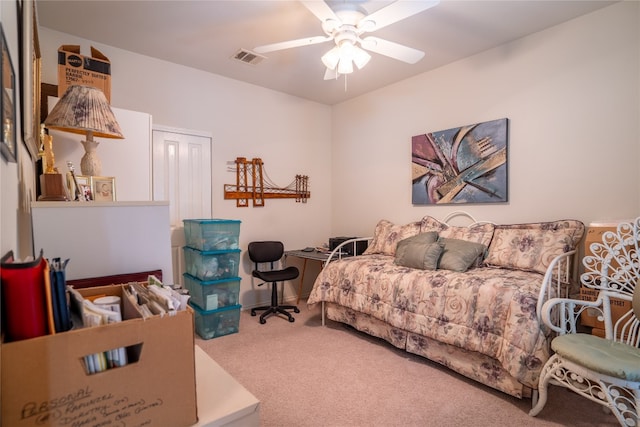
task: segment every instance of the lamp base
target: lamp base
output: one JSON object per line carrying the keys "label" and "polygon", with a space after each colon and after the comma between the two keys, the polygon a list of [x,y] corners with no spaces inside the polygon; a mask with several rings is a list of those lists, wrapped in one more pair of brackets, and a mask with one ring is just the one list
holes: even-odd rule
{"label": "lamp base", "polygon": [[62,175],[58,173],[50,173],[48,174],[42,174],[40,177],[41,194],[38,198],[39,201],[67,201],[68,199],[63,182]]}
{"label": "lamp base", "polygon": [[98,142],[88,138],[89,139],[81,141],[85,149],[85,153],[81,159],[81,163],[80,163],[82,175],[87,176],[101,176],[101,162],[97,154],[96,149],[99,143]]}

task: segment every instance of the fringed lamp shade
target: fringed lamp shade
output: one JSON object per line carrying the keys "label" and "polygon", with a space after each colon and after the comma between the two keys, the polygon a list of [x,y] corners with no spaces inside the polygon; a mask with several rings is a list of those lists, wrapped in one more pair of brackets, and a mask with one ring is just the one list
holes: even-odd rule
{"label": "fringed lamp shade", "polygon": [[87,134],[87,139],[83,143],[86,152],[81,161],[81,171],[83,175],[92,176],[101,176],[101,163],[95,152],[98,142],[93,140],[93,137],[124,139],[123,135],[119,125],[103,92],[97,88],[88,86],[72,85],[66,91],[62,97],[49,114],[44,123],[47,128],[79,134]]}

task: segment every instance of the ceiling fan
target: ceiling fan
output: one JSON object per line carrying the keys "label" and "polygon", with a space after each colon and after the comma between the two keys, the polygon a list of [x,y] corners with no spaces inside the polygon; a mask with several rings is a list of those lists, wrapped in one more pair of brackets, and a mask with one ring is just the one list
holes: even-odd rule
{"label": "ceiling fan", "polygon": [[327,68],[324,78],[325,80],[337,78],[342,74],[348,74],[353,72],[353,63],[359,69],[363,68],[371,58],[367,51],[373,52],[411,64],[417,63],[425,55],[422,51],[372,36],[362,37],[365,33],[370,33],[421,12],[438,4],[440,0],[398,0],[370,14],[356,1],[331,2],[332,7],[326,1],[312,0],[300,0],[302,4],[322,22],[322,29],[326,35],[310,37],[259,46],[252,50],[257,53],[265,53],[292,48],[322,43],[334,40],[335,46],[321,57],[322,61]]}

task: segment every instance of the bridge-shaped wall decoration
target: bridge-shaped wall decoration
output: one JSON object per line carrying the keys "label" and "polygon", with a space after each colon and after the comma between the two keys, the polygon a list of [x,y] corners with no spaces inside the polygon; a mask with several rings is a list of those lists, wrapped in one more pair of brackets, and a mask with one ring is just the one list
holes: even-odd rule
{"label": "bridge-shaped wall decoration", "polygon": [[243,157],[238,157],[235,161],[236,184],[224,184],[224,199],[236,199],[236,207],[247,207],[249,203],[250,198],[253,202],[253,206],[264,206],[265,199],[275,199],[294,198],[298,202],[305,203],[310,196],[308,189],[308,176],[304,175],[296,175],[295,180],[285,187],[279,187],[273,184],[264,170],[263,163],[260,158],[254,158],[250,161]]}

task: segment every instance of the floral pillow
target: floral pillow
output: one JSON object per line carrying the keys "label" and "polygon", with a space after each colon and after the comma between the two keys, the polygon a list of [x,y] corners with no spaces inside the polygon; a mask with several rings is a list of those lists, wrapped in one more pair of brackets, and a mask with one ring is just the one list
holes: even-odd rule
{"label": "floral pillow", "polygon": [[553,259],[557,256],[575,249],[584,234],[584,224],[576,220],[559,220],[561,221],[523,224],[497,225],[485,259],[484,264],[490,266],[537,272],[544,274]]}
{"label": "floral pillow", "polygon": [[395,256],[397,244],[402,240],[416,235],[420,233],[420,221],[415,222],[404,225],[397,225],[387,220],[380,220],[376,226],[374,233],[373,240],[362,254],[381,254]]}
{"label": "floral pillow", "polygon": [[495,225],[491,223],[475,223],[467,227],[455,226],[451,226],[427,215],[421,222],[421,232],[432,231],[437,231],[442,239],[443,238],[463,240],[471,242],[480,243],[488,247],[492,239],[495,227]]}

